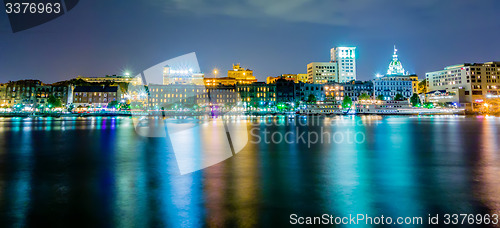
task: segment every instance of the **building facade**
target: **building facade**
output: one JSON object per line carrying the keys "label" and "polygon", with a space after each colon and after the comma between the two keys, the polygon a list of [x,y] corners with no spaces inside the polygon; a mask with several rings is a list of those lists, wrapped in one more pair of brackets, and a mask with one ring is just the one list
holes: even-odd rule
{"label": "building facade", "polygon": [[387,75],[380,77],[376,78],[373,82],[375,97],[382,95],[384,98],[384,100],[393,100],[397,94],[401,94],[404,98],[409,98],[415,93],[418,86],[418,75]]}
{"label": "building facade", "polygon": [[181,85],[186,85],[190,84],[199,85],[203,85],[204,83],[204,74],[201,73],[196,71],[191,68],[188,69],[171,66],[168,65],[163,68],[163,84],[166,85],[172,84]]}
{"label": "building facade", "polygon": [[6,100],[7,85],[5,82],[4,84],[0,84],[0,107],[4,107],[8,106],[7,99]]}
{"label": "building facade", "polygon": [[308,74],[282,74],[282,75],[274,77],[271,76],[266,78],[266,83],[269,84],[274,84],[279,79],[283,79],[293,81],[296,83],[302,82],[303,83],[308,83]]}
{"label": "building facade", "polygon": [[338,76],[337,63],[335,62],[312,62],[307,65],[308,83],[315,84],[324,84],[338,82]]}
{"label": "building facade", "polygon": [[331,61],[337,63],[338,67],[337,66],[338,72],[338,78],[337,82],[342,83],[348,82],[356,79],[356,56],[355,51],[356,47],[335,47],[337,48],[332,48],[330,52],[331,56]]}
{"label": "building facade", "polygon": [[276,98],[276,84],[268,84],[261,82],[257,82],[252,84],[242,84],[236,86],[236,90],[239,94],[242,101],[254,106],[261,105],[271,105],[276,104],[277,99]]}
{"label": "building facade", "polygon": [[223,77],[219,78],[216,77],[212,78],[204,78],[204,84],[207,86],[227,86],[239,84],[251,84],[255,82],[257,82],[257,80],[253,74],[253,71],[249,69],[242,68],[239,64],[233,64],[233,69],[228,71],[228,73],[227,77]]}
{"label": "building facade", "polygon": [[483,103],[486,100],[492,98],[500,98],[500,62],[487,62],[485,63],[468,63],[446,67],[442,70],[426,73],[427,92],[440,91],[450,91],[458,89],[464,89],[465,101],[476,105]]}
{"label": "building facade", "polygon": [[72,102],[76,108],[77,107],[98,108],[105,108],[110,102],[115,101],[120,101],[121,93],[119,86],[76,86],[73,91],[73,98]]}
{"label": "building facade", "polygon": [[463,107],[467,106],[468,102],[466,102],[465,97],[465,90],[463,89],[453,89],[449,90],[438,90],[426,93],[425,94],[425,102],[438,103],[449,103],[453,104],[458,107]]}
{"label": "building facade", "polygon": [[314,96],[315,100],[318,101],[324,101],[326,96],[325,89],[326,85],[322,84],[299,83],[298,86],[298,92],[299,90],[298,98],[302,101],[308,101],[310,96]]}
{"label": "building facade", "polygon": [[280,79],[278,80],[277,80],[275,85],[276,87],[276,101],[279,102],[295,102],[300,100],[299,96],[300,94],[298,89],[299,85],[289,80]]}
{"label": "building facade", "polygon": [[352,81],[347,83],[343,83],[342,86],[344,88],[344,92],[346,96],[350,97],[353,101],[358,101],[360,96],[365,93],[371,97],[373,97],[374,90],[373,83],[372,81]]}
{"label": "building facade", "polygon": [[38,80],[20,80],[18,81],[12,81],[7,83],[5,91],[5,97],[4,102],[6,105],[11,107],[18,104],[29,105],[35,104],[37,100],[36,97],[36,88],[44,84]]}
{"label": "building facade", "polygon": [[304,83],[308,83],[308,74],[297,74],[297,83],[301,82]]}
{"label": "building facade", "polygon": [[343,84],[337,83],[333,83],[335,84],[330,84],[326,86],[325,87],[325,101],[330,102],[334,104],[341,104],[344,98],[345,93]]}
{"label": "building facade", "polygon": [[78,77],[75,79],[80,79],[90,83],[108,83],[112,84],[123,83],[130,83],[134,85],[140,85],[142,80],[138,77],[123,76],[117,75],[107,75],[104,77],[90,77],[76,76]]}

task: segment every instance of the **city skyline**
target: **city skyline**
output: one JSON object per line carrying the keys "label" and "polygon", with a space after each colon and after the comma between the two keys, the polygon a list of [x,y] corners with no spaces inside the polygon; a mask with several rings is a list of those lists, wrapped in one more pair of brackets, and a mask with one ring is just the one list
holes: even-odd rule
{"label": "city skyline", "polygon": [[[275,9],[270,6],[255,6],[248,3],[233,3],[249,7],[258,17],[242,13],[240,9],[227,13],[228,6],[218,10],[205,4],[195,5],[191,2],[164,4],[149,2],[142,4],[123,2],[119,7],[130,14],[119,14],[112,10],[115,2],[99,3],[81,2],[67,15],[32,29],[17,33],[11,33],[5,13],[0,14],[0,36],[3,41],[0,45],[0,73],[3,82],[25,78],[39,79],[48,83],[64,80],[81,75],[90,77],[117,74],[127,71],[136,73],[151,65],[176,56],[195,51],[199,57],[201,69],[205,74],[216,68],[223,72],[229,70],[232,63],[240,63],[253,70],[259,81],[265,81],[265,77],[286,74],[307,73],[306,66],[309,62],[321,62],[330,60],[330,49],[337,46],[356,46],[358,80],[371,80],[376,73],[384,74],[395,44],[400,51],[399,57],[407,70],[423,79],[426,72],[438,70],[445,66],[469,62],[497,61],[500,48],[491,44],[491,37],[497,36],[495,16],[494,9],[498,2],[488,1],[468,7],[466,1],[441,2],[427,1],[420,3],[397,3],[387,0],[368,8],[368,4],[358,9],[350,7],[349,3],[325,3],[336,7],[331,16],[322,14],[316,18],[311,17],[309,6],[304,9],[305,15],[295,18],[281,14],[272,16],[266,11]],[[282,11],[295,12],[297,7],[317,1],[302,0]],[[484,31],[484,35],[478,36],[467,30],[471,29]],[[457,16],[465,13],[469,16],[467,20]],[[449,9],[437,14],[436,9]],[[102,29],[101,23],[107,24],[106,30]],[[461,34],[449,37],[445,34]],[[380,13],[385,15],[375,19]],[[344,5],[345,13],[340,9]],[[355,13],[359,18],[348,13]],[[359,16],[360,12],[367,15]]]}

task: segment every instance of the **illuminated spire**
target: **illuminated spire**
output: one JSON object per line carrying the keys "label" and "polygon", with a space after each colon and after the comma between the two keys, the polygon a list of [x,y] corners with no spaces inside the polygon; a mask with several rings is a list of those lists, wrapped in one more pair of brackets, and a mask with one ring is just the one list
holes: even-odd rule
{"label": "illuminated spire", "polygon": [[397,50],[395,44],[394,47],[393,61],[397,61],[398,59],[397,54]]}
{"label": "illuminated spire", "polygon": [[394,46],[394,51],[393,58],[388,68],[387,75],[406,75],[406,73],[403,67],[401,62],[399,61],[397,53],[397,49],[395,45]]}

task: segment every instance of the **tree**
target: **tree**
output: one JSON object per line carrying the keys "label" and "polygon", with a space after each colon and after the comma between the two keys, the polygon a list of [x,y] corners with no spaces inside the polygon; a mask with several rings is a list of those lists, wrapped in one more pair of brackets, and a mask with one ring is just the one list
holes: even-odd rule
{"label": "tree", "polygon": [[117,108],[119,104],[116,100],[112,100],[114,101],[110,101],[107,106],[107,108]]}
{"label": "tree", "polygon": [[308,97],[307,102],[313,103],[317,101],[316,97],[314,96],[316,95],[310,94]]}
{"label": "tree", "polygon": [[360,100],[369,100],[370,98],[370,96],[366,93],[361,94],[358,98]]}
{"label": "tree", "polygon": [[402,95],[398,93],[398,95],[397,93],[394,99],[396,101],[401,101],[405,100],[405,97]]}
{"label": "tree", "polygon": [[50,95],[48,99],[47,98],[48,105],[49,103],[49,108],[60,107],[62,107],[62,102],[60,98],[56,98],[54,95]]}
{"label": "tree", "polygon": [[418,94],[414,93],[410,99],[410,101],[412,105],[412,106],[416,106],[420,104],[421,103],[420,96],[419,98]]}
{"label": "tree", "polygon": [[427,91],[427,83],[426,85],[427,79],[425,79],[421,81],[418,84],[418,92],[419,94],[426,93]]}
{"label": "tree", "polygon": [[384,100],[384,96],[382,95],[378,95],[377,98],[377,100],[379,100],[383,101]]}
{"label": "tree", "polygon": [[352,104],[352,99],[350,97],[346,95],[343,100],[342,107],[345,108],[350,108]]}
{"label": "tree", "polygon": [[71,104],[67,106],[67,110],[70,112],[72,112],[75,107],[74,108],[74,104]]}

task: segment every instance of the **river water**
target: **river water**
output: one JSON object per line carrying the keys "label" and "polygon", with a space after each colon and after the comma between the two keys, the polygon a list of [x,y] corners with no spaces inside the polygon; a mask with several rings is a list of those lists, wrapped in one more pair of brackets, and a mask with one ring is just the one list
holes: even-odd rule
{"label": "river water", "polygon": [[[207,168],[181,175],[174,150],[194,143],[177,138],[174,144],[169,137],[144,137],[136,133],[132,119],[127,117],[89,118],[0,118],[0,227],[47,226],[123,227],[272,226],[291,224],[290,214],[301,216],[319,216],[326,214],[337,216],[357,215],[394,217],[422,217],[425,224],[429,215],[439,215],[442,222],[444,214],[500,214],[500,118],[492,117],[437,116],[431,117],[386,116],[318,117],[317,121],[312,117],[254,117],[246,119],[248,142],[236,155]],[[215,142],[226,139],[211,134],[195,135],[196,140]],[[233,142],[241,139],[232,136]]]}

